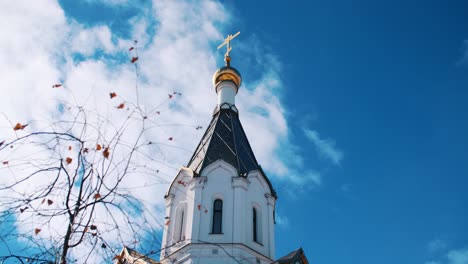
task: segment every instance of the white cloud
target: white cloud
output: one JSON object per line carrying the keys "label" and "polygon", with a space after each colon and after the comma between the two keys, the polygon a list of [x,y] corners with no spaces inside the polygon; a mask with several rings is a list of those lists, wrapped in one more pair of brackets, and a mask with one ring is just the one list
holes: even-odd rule
{"label": "white cloud", "polygon": [[288,217],[286,216],[281,215],[278,213],[277,213],[275,218],[276,222],[277,225],[283,227],[289,227],[290,223]]}
{"label": "white cloud", "polygon": [[79,24],[74,27],[72,27],[71,32],[77,32],[77,34],[72,36],[71,48],[73,52],[77,52],[85,56],[92,56],[94,52],[101,50],[105,50],[106,53],[111,53],[115,51],[117,47],[113,44],[111,40],[112,34],[107,26],[98,26],[91,28],[88,31]]}
{"label": "white cloud", "polygon": [[459,249],[454,249],[449,251],[441,260],[437,261],[430,261],[425,263],[428,264],[468,264],[468,248],[463,248]]}
{"label": "white cloud", "polygon": [[468,248],[463,248],[465,249],[453,250],[452,250],[447,254],[448,264],[468,264]]}
{"label": "white cloud", "polygon": [[313,130],[305,129],[303,129],[304,133],[309,140],[315,145],[316,149],[320,156],[329,160],[336,165],[339,165],[343,157],[343,152],[336,148],[336,146],[335,141],[331,139],[321,139],[318,132]]}
{"label": "white cloud", "polygon": [[[184,1],[153,1],[153,10],[143,10],[144,15],[131,19],[132,33],[128,39],[119,38],[110,28],[104,25],[94,26],[84,25],[72,18],[68,18],[56,0],[31,1],[0,1],[0,17],[9,23],[0,23],[0,102],[2,114],[0,118],[0,140],[16,138],[11,128],[13,122],[28,123],[31,130],[47,129],[53,121],[70,119],[73,115],[69,112],[60,113],[58,109],[61,102],[82,106],[99,114],[87,118],[100,129],[103,137],[112,134],[112,124],[119,124],[125,120],[126,115],[124,111],[117,112],[115,106],[120,102],[134,102],[138,99],[144,111],[158,110],[162,113],[154,117],[153,126],[148,128],[145,140],[157,142],[152,148],[148,147],[137,160],[143,163],[150,157],[151,168],[141,163],[144,168],[160,171],[157,177],[143,173],[135,173],[125,183],[129,191],[157,213],[157,219],[162,219],[163,196],[178,167],[186,164],[203,133],[194,128],[199,125],[207,126],[216,102],[216,95],[211,83],[211,76],[217,68],[213,43],[220,41],[227,32],[220,31],[230,18],[229,12],[218,2],[206,0],[198,2]],[[237,100],[242,122],[258,159],[265,169],[271,172],[270,176],[292,184],[301,185],[308,183],[319,186],[322,181],[321,174],[306,167],[297,151],[298,147],[291,144],[289,130],[284,108],[276,93],[281,87],[280,64],[273,55],[258,51],[255,55],[257,60],[267,61],[264,71],[258,79],[244,84],[239,93]],[[140,76],[137,96],[135,84],[136,80],[133,64],[111,59],[127,52],[134,39],[139,40],[139,57],[138,64]],[[63,233],[63,219],[58,219],[52,223],[45,223],[41,235],[46,241],[50,234]],[[342,154],[333,149],[333,144],[326,140],[320,140],[317,135],[318,140],[327,155],[333,155],[338,164]],[[3,169],[0,185],[16,177],[18,172]],[[136,137],[138,129],[130,124],[123,139],[129,141]],[[17,191],[23,193],[43,183],[39,180]],[[168,94],[181,91],[182,96],[168,103]],[[40,220],[33,223],[17,227],[24,231],[32,230]],[[125,8],[122,0],[110,0],[104,2]],[[91,131],[88,135],[90,142],[103,139]],[[120,96],[113,101],[108,100],[111,90]],[[96,51],[108,55],[108,59],[96,58]],[[155,36],[148,35],[147,28],[154,25]],[[109,220],[109,215],[99,215],[102,224]],[[52,84],[63,83],[62,89],[51,89]],[[78,52],[83,58],[77,63],[73,56]],[[0,160],[13,159],[0,153]],[[23,220],[29,216],[23,213],[18,219]],[[168,137],[173,137],[173,141],[167,142]]]}

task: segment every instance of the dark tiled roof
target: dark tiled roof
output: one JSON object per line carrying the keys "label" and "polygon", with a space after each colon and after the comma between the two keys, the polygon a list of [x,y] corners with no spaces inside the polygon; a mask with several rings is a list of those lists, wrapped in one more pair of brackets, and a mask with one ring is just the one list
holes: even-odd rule
{"label": "dark tiled roof", "polygon": [[239,119],[238,113],[232,109],[222,109],[216,108],[212,121],[207,129],[187,166],[195,172],[199,174],[206,167],[220,158],[235,167],[240,175],[244,175],[249,172],[254,170],[258,170],[259,166],[250,145]]}
{"label": "dark tiled roof", "polygon": [[290,253],[271,263],[272,264],[293,264],[297,261],[300,261],[300,263],[307,264],[308,264],[308,262],[307,258],[306,258],[302,248],[300,248]]}

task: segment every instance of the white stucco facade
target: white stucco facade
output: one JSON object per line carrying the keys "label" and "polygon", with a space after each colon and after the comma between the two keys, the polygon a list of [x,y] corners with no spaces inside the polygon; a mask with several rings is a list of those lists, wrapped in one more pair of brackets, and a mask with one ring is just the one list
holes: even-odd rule
{"label": "white stucco facade", "polygon": [[[166,223],[163,236],[161,256],[161,263],[207,263],[270,263],[274,258],[275,251],[274,244],[274,222],[275,198],[270,186],[261,171],[256,170],[249,172],[245,177],[240,177],[236,169],[228,163],[220,159],[207,166],[199,175],[195,175],[189,168],[182,167],[170,187],[166,197]],[[222,212],[221,233],[213,234],[213,224],[214,202],[217,198],[222,201]],[[254,241],[254,207],[256,212],[256,241]]]}

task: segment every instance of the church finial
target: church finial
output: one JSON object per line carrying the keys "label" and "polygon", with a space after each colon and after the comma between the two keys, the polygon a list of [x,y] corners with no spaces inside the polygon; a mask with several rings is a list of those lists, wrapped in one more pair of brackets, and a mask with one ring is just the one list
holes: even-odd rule
{"label": "church finial", "polygon": [[233,35],[230,35],[230,33],[221,45],[219,45],[217,49],[219,49],[225,45],[226,45],[226,52],[224,56],[224,61],[225,59],[226,66],[230,66],[231,57],[230,56],[230,52],[232,49],[230,42],[232,40],[240,34],[240,31]]}
{"label": "church finial", "polygon": [[221,45],[218,46],[218,50],[219,49],[226,45],[226,49],[225,58],[226,66],[221,67],[214,73],[213,78],[213,84],[215,88],[216,92],[218,96],[218,106],[222,108],[229,108],[235,105],[235,97],[241,84],[242,80],[240,73],[234,68],[230,66],[231,59],[230,54],[232,48],[230,42],[241,33],[237,32],[236,34],[232,35],[229,34]]}

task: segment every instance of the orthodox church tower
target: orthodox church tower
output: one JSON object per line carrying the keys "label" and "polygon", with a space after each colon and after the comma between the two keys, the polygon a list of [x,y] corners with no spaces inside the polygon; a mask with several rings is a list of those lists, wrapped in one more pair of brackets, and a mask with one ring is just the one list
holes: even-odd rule
{"label": "orthodox church tower", "polygon": [[242,81],[241,74],[231,64],[231,58],[229,54],[231,50],[230,41],[240,33],[233,35],[229,35],[219,48],[226,45],[225,66],[216,71],[213,77],[213,83],[217,96],[217,103],[210,123],[187,166],[180,169],[165,195],[166,207],[166,223],[163,235],[160,262],[164,264],[177,263],[199,263],[203,264],[238,263],[273,263],[275,254],[274,223],[276,194],[269,180],[257,161],[239,119],[239,111],[234,102]]}

